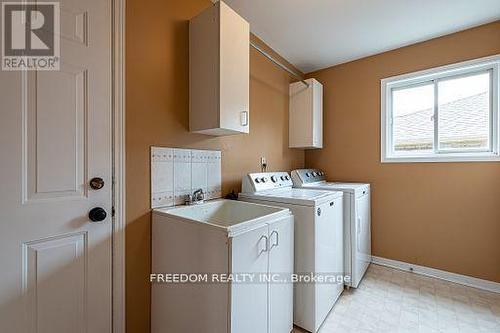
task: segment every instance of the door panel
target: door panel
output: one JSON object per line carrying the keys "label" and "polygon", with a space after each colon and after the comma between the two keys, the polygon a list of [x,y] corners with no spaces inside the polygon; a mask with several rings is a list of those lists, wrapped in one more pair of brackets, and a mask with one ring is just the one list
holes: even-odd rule
{"label": "door panel", "polygon": [[[86,271],[87,251],[87,232],[45,239],[23,244],[23,291],[27,296],[27,307],[31,317],[28,321],[32,324],[31,330],[41,332],[84,332],[85,322],[85,309],[82,305],[86,293],[87,277]],[[66,282],[72,280],[72,285]],[[52,274],[58,272],[56,276]]]}
{"label": "door panel", "polygon": [[[290,278],[294,268],[294,223],[288,218],[280,222],[274,223],[270,225],[269,244],[270,242],[269,258],[269,274],[278,274],[280,279],[286,278]],[[269,308],[270,328],[269,332],[275,333],[282,332],[290,332],[292,329],[293,315],[293,283],[274,283],[271,281],[269,287]]]}
{"label": "door panel", "polygon": [[[0,154],[0,256],[0,332],[28,333],[111,332],[111,232],[112,228],[111,99],[111,0],[61,0],[61,71],[0,72]],[[98,223],[89,222],[88,211],[98,206],[108,211],[105,220]],[[99,176],[105,180],[105,187],[98,191],[88,188],[88,180]]]}
{"label": "door panel", "polygon": [[[23,174],[26,194],[25,201],[41,199],[71,197],[77,196],[81,197],[85,195],[85,176],[88,172],[86,163],[87,149],[85,135],[88,131],[87,124],[87,71],[67,64],[62,64],[59,72],[32,72],[23,74],[23,123],[26,133],[23,143],[26,170]],[[53,164],[59,165],[56,169]]]}
{"label": "door panel", "polygon": [[[268,318],[268,284],[255,281],[255,283],[233,283],[231,287],[231,332],[246,333],[263,332],[267,332],[268,328],[267,318]],[[268,272],[268,247],[267,240],[269,227],[265,226],[232,238],[231,243],[232,254],[231,265],[231,273],[247,273],[264,274]]]}

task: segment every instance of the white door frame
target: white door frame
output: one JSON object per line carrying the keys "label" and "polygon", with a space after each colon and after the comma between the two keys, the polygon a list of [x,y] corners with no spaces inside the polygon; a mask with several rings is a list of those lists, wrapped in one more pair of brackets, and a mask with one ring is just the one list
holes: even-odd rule
{"label": "white door frame", "polygon": [[126,0],[112,0],[112,79],[113,145],[113,202],[114,210],[112,244],[112,320],[113,333],[125,333],[125,212],[125,125],[125,4]]}

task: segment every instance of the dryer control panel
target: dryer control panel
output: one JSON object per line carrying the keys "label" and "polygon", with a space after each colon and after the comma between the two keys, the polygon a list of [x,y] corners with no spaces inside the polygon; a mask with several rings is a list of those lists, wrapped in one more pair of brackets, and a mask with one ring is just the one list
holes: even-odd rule
{"label": "dryer control panel", "polygon": [[292,178],[294,186],[298,186],[299,187],[304,184],[317,182],[326,180],[326,175],[323,171],[316,169],[298,169],[292,171]]}
{"label": "dryer control panel", "polygon": [[250,193],[273,189],[289,187],[293,186],[292,180],[290,176],[287,172],[267,172],[263,173],[251,173],[246,176],[242,178],[242,193]]}

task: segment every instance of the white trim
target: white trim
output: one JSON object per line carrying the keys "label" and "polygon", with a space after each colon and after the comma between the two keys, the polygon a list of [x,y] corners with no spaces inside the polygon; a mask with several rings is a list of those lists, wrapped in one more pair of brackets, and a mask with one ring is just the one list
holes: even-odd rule
{"label": "white trim", "polygon": [[410,272],[421,275],[435,278],[467,286],[500,294],[500,283],[477,278],[427,267],[404,262],[375,256],[372,256],[372,263],[374,264],[392,268]]}
{"label": "white trim", "polygon": [[112,0],[113,21],[112,24],[112,49],[113,111],[113,166],[114,190],[113,194],[114,198],[113,202],[115,213],[113,221],[112,278],[112,323],[113,333],[124,333],[126,329],[125,324],[125,226],[126,222],[125,217],[125,155],[125,95],[125,0]]}
{"label": "white trim", "polygon": [[[381,163],[388,163],[415,162],[467,162],[490,161],[500,161],[500,119],[499,115],[500,109],[499,93],[500,85],[500,55],[495,55],[462,62],[392,77],[386,78],[381,80]],[[491,108],[492,112],[491,143],[491,151],[474,153],[473,151],[453,153],[436,152],[432,154],[396,155],[391,152],[392,148],[392,129],[392,117],[390,104],[392,104],[391,93],[392,89],[434,81],[473,73],[482,70],[492,70],[492,81],[491,94],[492,101]]]}
{"label": "white trim", "polygon": [[489,162],[500,161],[500,156],[494,153],[470,154],[462,153],[464,154],[446,154],[446,156],[424,155],[421,156],[411,155],[407,157],[388,157],[382,156],[381,163],[398,163],[411,162],[415,163],[424,162],[422,163],[431,162]]}

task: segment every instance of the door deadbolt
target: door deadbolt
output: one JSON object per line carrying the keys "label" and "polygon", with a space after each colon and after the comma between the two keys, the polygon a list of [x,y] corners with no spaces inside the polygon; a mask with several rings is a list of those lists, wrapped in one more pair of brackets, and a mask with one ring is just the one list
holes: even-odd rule
{"label": "door deadbolt", "polygon": [[96,190],[102,189],[104,187],[104,183],[105,184],[103,179],[99,177],[95,177],[90,180],[89,184],[91,188],[91,189]]}

